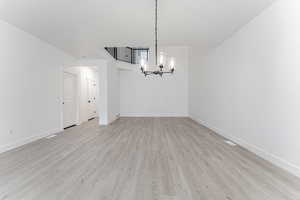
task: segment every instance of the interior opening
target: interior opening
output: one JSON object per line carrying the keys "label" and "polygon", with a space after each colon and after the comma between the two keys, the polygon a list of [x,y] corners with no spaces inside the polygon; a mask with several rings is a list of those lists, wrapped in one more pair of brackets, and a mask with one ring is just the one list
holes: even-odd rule
{"label": "interior opening", "polygon": [[99,73],[97,67],[83,66],[77,66],[73,67],[63,68],[63,106],[62,110],[63,114],[62,120],[63,128],[67,129],[91,120],[99,120],[98,96],[99,98],[98,75]]}

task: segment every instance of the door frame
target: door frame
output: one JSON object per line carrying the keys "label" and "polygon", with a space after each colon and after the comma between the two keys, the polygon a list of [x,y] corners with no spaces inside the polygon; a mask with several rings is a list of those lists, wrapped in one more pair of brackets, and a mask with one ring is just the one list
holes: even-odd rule
{"label": "door frame", "polygon": [[79,98],[80,100],[79,92],[78,75],[76,73],[72,73],[65,70],[63,66],[61,69],[62,74],[61,72],[61,96],[60,100],[61,118],[61,131],[63,131],[65,127],[64,126],[64,104],[63,106],[64,98],[64,73],[70,74],[74,76],[75,78],[75,95],[76,113],[76,120],[75,124],[78,125],[80,125],[79,120]]}

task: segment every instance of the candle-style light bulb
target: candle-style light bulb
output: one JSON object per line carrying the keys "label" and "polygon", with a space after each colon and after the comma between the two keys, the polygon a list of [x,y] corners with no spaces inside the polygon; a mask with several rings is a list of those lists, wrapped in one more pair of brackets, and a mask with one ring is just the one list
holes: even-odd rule
{"label": "candle-style light bulb", "polygon": [[140,64],[142,65],[140,66],[144,68],[145,62],[145,60],[143,59],[141,59]]}
{"label": "candle-style light bulb", "polygon": [[146,68],[146,63],[144,59],[140,59],[142,60],[140,61],[142,70],[144,70],[145,72]]}
{"label": "candle-style light bulb", "polygon": [[174,58],[171,58],[170,62],[170,66],[171,70],[174,70],[175,68],[175,62]]}
{"label": "candle-style light bulb", "polygon": [[162,52],[160,55],[159,64],[162,65],[164,64],[164,56]]}

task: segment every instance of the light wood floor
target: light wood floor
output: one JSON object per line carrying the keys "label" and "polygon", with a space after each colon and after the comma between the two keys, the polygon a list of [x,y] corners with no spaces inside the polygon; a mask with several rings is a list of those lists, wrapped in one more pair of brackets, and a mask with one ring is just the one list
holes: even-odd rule
{"label": "light wood floor", "polygon": [[66,131],[51,139],[43,139],[6,153],[0,155],[0,199],[29,200],[49,200],[64,199],[75,200],[79,199],[86,200],[94,199],[101,200],[300,200],[300,180],[250,153],[243,148],[230,146],[225,144],[222,137],[186,118],[122,118],[107,127],[100,127],[93,121]]}

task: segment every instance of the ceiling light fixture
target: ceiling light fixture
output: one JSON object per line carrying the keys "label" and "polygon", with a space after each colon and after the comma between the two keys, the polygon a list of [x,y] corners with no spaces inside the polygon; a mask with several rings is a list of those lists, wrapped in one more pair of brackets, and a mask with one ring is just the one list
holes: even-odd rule
{"label": "ceiling light fixture", "polygon": [[[151,75],[158,75],[162,76],[162,75],[167,73],[169,74],[173,74],[175,70],[175,62],[174,58],[167,60],[167,58],[161,51],[159,59],[159,65],[158,62],[158,0],[155,0],[155,67],[159,69],[153,71],[149,70],[147,70],[148,67],[146,61],[142,59],[140,63],[141,65],[141,69],[142,73],[146,76]],[[165,70],[165,63],[168,62],[169,62],[168,70]]]}

